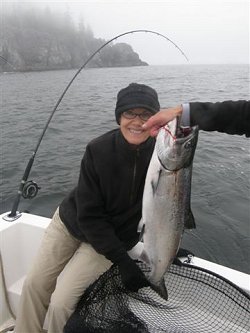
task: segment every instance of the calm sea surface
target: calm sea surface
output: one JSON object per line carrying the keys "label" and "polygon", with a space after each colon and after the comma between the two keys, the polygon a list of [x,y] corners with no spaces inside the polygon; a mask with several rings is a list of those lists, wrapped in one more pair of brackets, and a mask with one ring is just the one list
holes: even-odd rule
{"label": "calm sea surface", "polygon": [[[63,198],[77,182],[80,162],[88,141],[117,126],[114,119],[114,110],[117,91],[132,82],[145,83],[157,89],[162,106],[171,106],[187,101],[213,101],[249,99],[249,70],[247,65],[182,65],[180,66],[155,66],[128,68],[89,69],[83,70],[74,82],[62,101],[53,119],[38,151],[30,176],[41,188],[37,197],[32,200],[21,199],[19,209],[50,217]],[[194,161],[192,193],[192,208],[198,228],[194,231],[185,233],[182,246],[191,250],[198,256],[250,273],[250,193],[249,186],[250,172],[249,139],[242,136],[232,136],[215,132],[208,133],[201,131]],[[1,213],[10,210],[25,168],[41,134],[47,120],[61,94],[76,72],[74,70],[0,74],[1,98]]]}

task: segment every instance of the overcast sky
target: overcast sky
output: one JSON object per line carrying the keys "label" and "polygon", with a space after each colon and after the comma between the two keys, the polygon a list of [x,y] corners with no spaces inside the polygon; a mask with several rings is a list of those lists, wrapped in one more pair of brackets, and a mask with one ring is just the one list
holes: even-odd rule
{"label": "overcast sky", "polygon": [[[246,0],[174,0],[156,1],[128,0],[124,1],[118,0],[80,1],[34,1],[18,1],[22,4],[35,3],[39,6],[49,5],[54,12],[69,10],[70,14],[77,20],[82,17],[85,24],[90,26],[96,38],[101,38],[108,40],[115,36],[130,30],[143,29],[153,30],[162,34],[170,39],[182,49],[189,59],[189,64],[226,63],[249,63],[249,20],[250,2]],[[118,39],[117,42],[128,42],[139,54],[141,59],[151,64],[187,63],[182,54],[170,43],[156,35],[138,33],[129,35]],[[5,3],[10,1],[1,0]]]}

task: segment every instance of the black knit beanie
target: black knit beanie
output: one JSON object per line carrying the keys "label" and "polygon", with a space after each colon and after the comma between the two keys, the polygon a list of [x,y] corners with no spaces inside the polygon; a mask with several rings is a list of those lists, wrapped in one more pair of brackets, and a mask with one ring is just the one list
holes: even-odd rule
{"label": "black knit beanie", "polygon": [[120,124],[120,118],[122,113],[127,110],[135,108],[144,108],[150,111],[154,114],[159,111],[160,107],[157,92],[152,88],[148,86],[143,84],[131,83],[127,87],[122,89],[118,92],[115,113],[117,123]]}

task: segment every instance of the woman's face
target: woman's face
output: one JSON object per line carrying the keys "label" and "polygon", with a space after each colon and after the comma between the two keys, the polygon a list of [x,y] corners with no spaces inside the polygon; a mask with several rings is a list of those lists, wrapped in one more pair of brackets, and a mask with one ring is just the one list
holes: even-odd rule
{"label": "woman's face", "polygon": [[[131,109],[123,113],[122,113],[120,121],[120,129],[124,137],[128,143],[135,145],[139,145],[144,142],[149,138],[149,131],[143,130],[142,126],[146,121],[148,119],[152,116],[151,112],[143,108],[134,108],[136,109]],[[134,119],[130,119],[127,117],[133,117],[133,113],[137,115]],[[138,115],[142,115],[142,120]]]}

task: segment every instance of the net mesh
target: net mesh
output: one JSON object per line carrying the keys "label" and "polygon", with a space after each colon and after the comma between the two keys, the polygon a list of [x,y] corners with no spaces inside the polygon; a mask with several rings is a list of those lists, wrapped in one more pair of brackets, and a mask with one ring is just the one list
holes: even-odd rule
{"label": "net mesh", "polygon": [[[79,302],[75,311],[68,321],[64,329],[64,333],[134,333],[164,332],[173,333],[203,333],[250,332],[250,296],[228,281],[211,272],[189,265],[176,265],[172,264],[165,277],[169,298],[167,302],[149,287],[141,289],[137,292],[130,292],[123,286],[117,266],[114,265],[86,290]],[[147,276],[148,269],[144,264],[137,263]]]}

